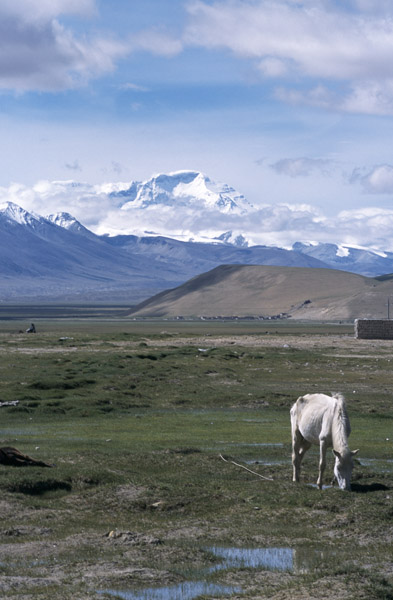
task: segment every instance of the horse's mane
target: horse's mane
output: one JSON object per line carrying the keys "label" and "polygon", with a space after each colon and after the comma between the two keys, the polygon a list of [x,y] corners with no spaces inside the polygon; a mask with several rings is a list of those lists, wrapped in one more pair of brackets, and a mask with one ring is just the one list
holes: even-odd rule
{"label": "horse's mane", "polygon": [[340,393],[335,393],[331,396],[336,400],[336,404],[333,415],[332,429],[333,447],[340,452],[348,450],[348,439],[351,430],[344,396]]}
{"label": "horse's mane", "polygon": [[340,403],[345,405],[345,400],[344,395],[340,392],[334,392],[333,394],[332,392],[332,397],[339,401]]}

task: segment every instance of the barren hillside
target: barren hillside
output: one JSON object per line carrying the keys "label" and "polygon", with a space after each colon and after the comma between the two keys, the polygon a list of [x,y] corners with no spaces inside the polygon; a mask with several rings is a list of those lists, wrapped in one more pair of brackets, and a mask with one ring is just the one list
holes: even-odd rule
{"label": "barren hillside", "polygon": [[387,316],[387,303],[389,296],[393,298],[393,282],[389,278],[383,281],[337,270],[265,266],[223,265],[199,276],[174,289],[159,294],[140,304],[133,312],[132,316],[152,316],[163,317],[186,316],[273,316],[285,313],[296,319],[337,320],[360,318],[381,318]]}

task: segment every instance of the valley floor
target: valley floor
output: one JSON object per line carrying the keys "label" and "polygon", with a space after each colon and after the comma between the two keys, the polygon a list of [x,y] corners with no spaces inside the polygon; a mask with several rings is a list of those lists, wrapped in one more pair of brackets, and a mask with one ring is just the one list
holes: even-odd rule
{"label": "valley floor", "polygon": [[[9,446],[52,464],[54,468],[0,466],[0,595],[15,600],[122,598],[126,600],[170,600],[194,598],[270,599],[284,600],[292,598],[385,599],[393,598],[392,515],[393,464],[392,342],[355,340],[352,326],[310,324],[250,325],[118,321],[37,321],[37,335],[19,334],[19,322],[0,322],[1,421],[0,447]],[[292,484],[289,408],[299,395],[313,391],[345,393],[352,427],[351,448],[360,448],[353,476],[353,492],[343,492],[330,485],[333,462],[330,453],[324,490],[315,489],[318,466],[318,450],[313,448],[305,458],[301,484]]]}

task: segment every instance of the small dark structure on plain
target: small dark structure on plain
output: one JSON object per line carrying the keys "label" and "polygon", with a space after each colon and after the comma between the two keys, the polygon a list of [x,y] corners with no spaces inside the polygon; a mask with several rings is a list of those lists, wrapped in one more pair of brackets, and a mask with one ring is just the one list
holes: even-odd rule
{"label": "small dark structure on plain", "polygon": [[36,333],[36,329],[34,323],[31,323],[30,327],[26,330],[26,333]]}
{"label": "small dark structure on plain", "polygon": [[42,461],[37,460],[29,456],[22,453],[17,449],[13,447],[0,447],[0,464],[7,466],[11,466],[22,467],[26,466],[47,467],[53,467],[54,465],[49,464]]}
{"label": "small dark structure on plain", "polygon": [[360,339],[380,339],[393,340],[393,320],[387,319],[356,319],[354,324],[355,328],[355,338]]}

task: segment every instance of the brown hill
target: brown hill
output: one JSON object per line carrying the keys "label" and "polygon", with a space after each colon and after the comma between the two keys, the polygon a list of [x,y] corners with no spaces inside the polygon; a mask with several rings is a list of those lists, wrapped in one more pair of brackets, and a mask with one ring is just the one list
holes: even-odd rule
{"label": "brown hill", "polygon": [[388,297],[393,297],[393,280],[388,277],[375,279],[342,271],[325,269],[246,265],[223,265],[196,277],[176,288],[158,294],[138,305],[130,314],[134,316],[159,317],[192,316],[273,316],[285,313],[296,319],[329,320],[351,320],[355,318],[386,318]]}

